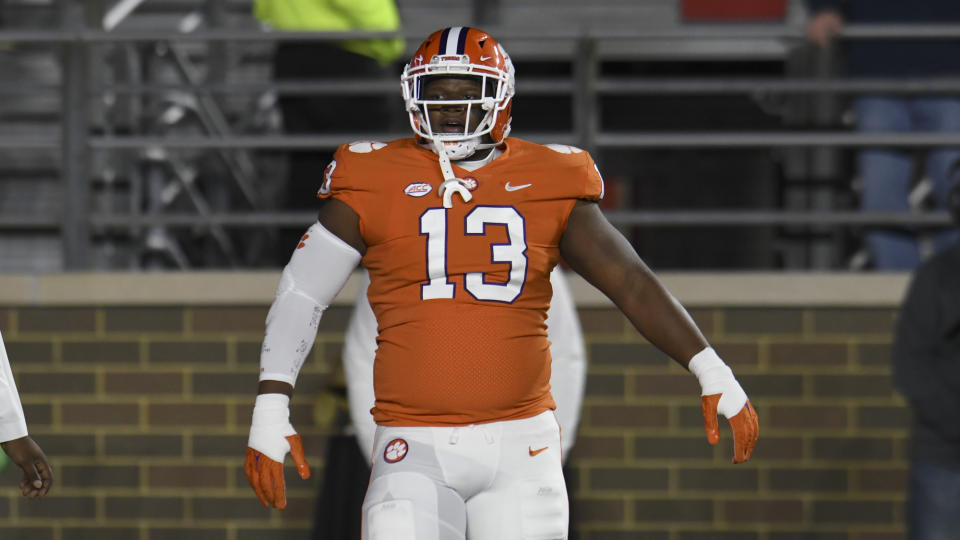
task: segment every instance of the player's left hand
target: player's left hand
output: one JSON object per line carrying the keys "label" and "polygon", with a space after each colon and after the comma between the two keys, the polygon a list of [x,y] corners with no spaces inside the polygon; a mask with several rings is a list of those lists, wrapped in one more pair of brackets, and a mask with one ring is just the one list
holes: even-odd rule
{"label": "player's left hand", "polygon": [[10,459],[22,469],[23,475],[19,485],[23,496],[33,499],[43,497],[49,490],[53,482],[53,476],[51,467],[43,451],[29,436],[0,443],[0,446]]}
{"label": "player's left hand", "polygon": [[718,444],[720,437],[717,416],[718,412],[727,417],[734,439],[734,452],[733,463],[742,463],[749,459],[755,446],[759,431],[757,414],[747,398],[737,414],[730,414],[730,408],[720,404],[728,394],[723,393],[702,396],[702,410],[708,442],[712,445]]}
{"label": "player's left hand", "polygon": [[759,434],[758,417],[745,392],[734,376],[732,371],[716,354],[711,347],[697,354],[690,362],[689,368],[697,376],[702,388],[702,398],[701,403],[706,435],[710,444],[716,444],[720,439],[717,415],[721,414],[728,419],[734,438],[734,463],[742,463],[750,458]]}
{"label": "player's left hand", "polygon": [[244,468],[247,478],[261,502],[268,508],[272,506],[282,510],[286,507],[285,484],[283,474],[283,464],[287,453],[289,452],[302,479],[310,478],[310,469],[305,457],[301,439],[289,421],[289,397],[283,394],[262,394],[257,397],[249,436]]}

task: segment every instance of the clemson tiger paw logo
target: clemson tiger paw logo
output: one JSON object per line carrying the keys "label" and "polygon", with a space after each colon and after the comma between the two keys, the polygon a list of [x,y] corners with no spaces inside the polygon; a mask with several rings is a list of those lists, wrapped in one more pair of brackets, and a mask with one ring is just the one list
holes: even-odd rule
{"label": "clemson tiger paw logo", "polygon": [[479,184],[478,180],[474,177],[470,176],[467,176],[461,179],[460,179],[462,184],[470,191],[474,191],[478,188]]}
{"label": "clemson tiger paw logo", "polygon": [[300,249],[306,246],[306,240],[310,237],[309,233],[305,233],[301,238],[296,249]]}
{"label": "clemson tiger paw logo", "polygon": [[408,446],[405,440],[401,439],[394,439],[388,443],[384,451],[384,460],[388,463],[394,463],[398,462],[404,458],[408,451]]}

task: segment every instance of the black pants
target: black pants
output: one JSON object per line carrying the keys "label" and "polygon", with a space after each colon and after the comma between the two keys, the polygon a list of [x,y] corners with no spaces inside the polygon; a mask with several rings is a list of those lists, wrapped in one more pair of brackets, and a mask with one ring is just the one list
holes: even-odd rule
{"label": "black pants", "polygon": [[370,476],[370,469],[367,461],[361,453],[355,436],[342,435],[333,437],[328,444],[324,474],[316,507],[313,533],[311,539],[316,540],[361,540],[361,510]]}

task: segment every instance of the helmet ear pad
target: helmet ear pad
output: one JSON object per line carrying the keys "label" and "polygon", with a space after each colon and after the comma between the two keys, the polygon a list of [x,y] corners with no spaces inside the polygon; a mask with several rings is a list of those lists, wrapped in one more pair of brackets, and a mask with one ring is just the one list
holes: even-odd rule
{"label": "helmet ear pad", "polygon": [[512,118],[511,114],[512,106],[512,96],[507,102],[503,110],[499,111],[497,115],[497,119],[490,133],[492,140],[496,143],[500,143],[509,135]]}

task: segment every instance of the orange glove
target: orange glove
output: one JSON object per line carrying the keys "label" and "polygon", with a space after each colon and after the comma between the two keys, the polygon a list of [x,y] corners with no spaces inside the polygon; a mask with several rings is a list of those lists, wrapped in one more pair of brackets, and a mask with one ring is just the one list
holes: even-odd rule
{"label": "orange glove", "polygon": [[702,410],[708,442],[713,445],[719,441],[718,412],[727,418],[734,436],[734,463],[741,463],[747,461],[751,455],[759,435],[758,417],[742,388],[735,378],[731,370],[716,354],[712,348],[706,348],[691,359],[688,368],[697,376],[702,388]]}
{"label": "orange glove", "polygon": [[[734,452],[733,463],[742,463],[749,459],[755,446],[759,431],[757,414],[748,399],[740,412],[728,419],[734,438]],[[723,394],[713,394],[702,398],[702,410],[704,418],[706,435],[710,444],[715,445],[720,439],[717,416],[718,412],[718,404]]]}
{"label": "orange glove", "polygon": [[283,473],[283,464],[286,455],[289,451],[301,478],[306,479],[310,477],[310,469],[305,457],[301,439],[289,421],[289,397],[283,394],[261,394],[256,400],[246,454],[244,469],[247,478],[259,499],[268,508],[273,506],[279,509],[286,508],[285,484]]}

